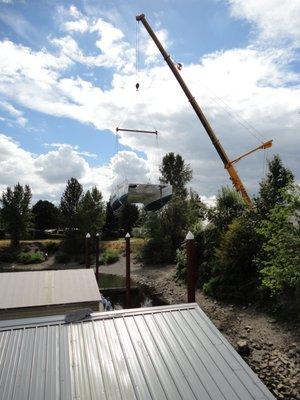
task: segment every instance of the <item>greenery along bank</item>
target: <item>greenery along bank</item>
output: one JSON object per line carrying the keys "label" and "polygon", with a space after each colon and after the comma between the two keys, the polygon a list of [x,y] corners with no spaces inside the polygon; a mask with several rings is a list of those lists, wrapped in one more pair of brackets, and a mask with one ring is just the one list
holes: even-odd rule
{"label": "greenery along bank", "polygon": [[160,169],[161,181],[172,184],[174,194],[172,200],[158,212],[146,213],[133,205],[126,205],[118,215],[114,214],[108,204],[104,204],[100,190],[95,187],[84,193],[82,185],[74,178],[69,179],[58,207],[48,201],[40,200],[30,209],[31,192],[29,187],[18,184],[13,188],[7,188],[1,199],[1,218],[2,236],[4,231],[10,235],[12,247],[16,248],[20,240],[32,235],[45,234],[45,230],[59,227],[63,232],[63,246],[60,255],[82,253],[85,235],[89,231],[93,236],[99,231],[103,238],[122,238],[127,231],[143,233],[147,238],[139,253],[140,260],[145,264],[156,264],[177,263],[176,279],[185,279],[186,261],[183,243],[187,230],[192,230],[195,235],[197,247],[198,284],[207,294],[224,299],[245,300],[268,300],[274,307],[299,315],[300,305],[300,296],[299,187],[295,184],[292,172],[285,168],[278,155],[269,162],[267,177],[261,181],[258,194],[253,200],[256,208],[250,209],[235,191],[226,187],[220,189],[214,207],[208,207],[201,201],[197,193],[187,188],[192,178],[192,171],[179,154],[169,153],[163,159]]}

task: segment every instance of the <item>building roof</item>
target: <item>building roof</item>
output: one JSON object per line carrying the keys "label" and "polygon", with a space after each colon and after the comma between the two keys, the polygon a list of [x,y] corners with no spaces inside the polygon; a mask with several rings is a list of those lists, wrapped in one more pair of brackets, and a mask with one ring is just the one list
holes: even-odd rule
{"label": "building roof", "polygon": [[100,295],[97,283],[92,269],[75,269],[71,270],[60,270],[38,271],[18,272],[0,273],[0,309],[11,309],[29,307],[87,302],[100,301]]}
{"label": "building roof", "polygon": [[188,400],[192,399],[211,400],[226,400],[275,399],[264,385],[216,328],[196,303],[180,305],[136,309],[93,314],[91,318],[85,321],[65,325],[63,317],[54,317],[0,322],[0,399],[28,399],[32,400],[47,399],[93,399]]}

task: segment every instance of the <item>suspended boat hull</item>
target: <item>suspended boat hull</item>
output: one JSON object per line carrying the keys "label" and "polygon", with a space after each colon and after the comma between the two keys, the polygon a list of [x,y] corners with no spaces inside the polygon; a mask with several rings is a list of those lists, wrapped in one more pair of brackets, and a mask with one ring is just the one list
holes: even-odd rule
{"label": "suspended boat hull", "polygon": [[146,211],[156,211],[162,207],[171,199],[172,195],[172,186],[164,184],[136,184],[125,182],[124,183],[116,187],[115,191],[111,194],[110,203],[113,211],[116,211],[122,207],[125,203],[134,204],[143,204]]}

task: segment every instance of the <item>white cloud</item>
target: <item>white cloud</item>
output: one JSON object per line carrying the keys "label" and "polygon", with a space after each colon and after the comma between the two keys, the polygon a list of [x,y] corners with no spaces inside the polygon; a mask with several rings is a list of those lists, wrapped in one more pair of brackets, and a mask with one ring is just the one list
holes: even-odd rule
{"label": "white cloud", "polygon": [[[102,54],[85,55],[71,35],[74,30],[69,27],[67,36],[53,39],[61,52],[56,56],[44,50],[36,52],[27,47],[4,41],[0,42],[0,92],[16,104],[51,115],[71,118],[83,123],[91,124],[99,130],[108,129],[112,131],[118,126],[141,129],[157,129],[159,133],[159,148],[156,147],[155,139],[150,135],[120,134],[121,143],[146,154],[147,161],[129,152],[112,159],[109,165],[90,167],[84,157],[89,155],[70,145],[57,144],[56,149],[33,159],[32,166],[35,175],[51,193],[57,193],[60,184],[66,177],[67,173],[76,173],[86,187],[97,182],[107,196],[111,187],[128,169],[131,180],[147,180],[158,175],[158,158],[170,151],[182,154],[194,170],[193,186],[209,201],[221,185],[231,183],[212,145],[168,67],[164,64],[151,64],[147,69],[140,72],[139,79],[141,86],[138,94],[135,90],[136,77],[125,68],[127,59],[131,68],[134,51],[124,39],[123,32],[101,19],[88,19],[74,7],[67,10],[64,22],[76,22],[85,17],[89,27],[88,32],[95,31],[99,37],[97,45]],[[291,50],[272,47],[266,50],[252,45],[242,49],[233,49],[206,55],[197,63],[185,65],[182,74],[220,138],[231,159],[258,145],[242,124],[251,123],[267,139],[274,138],[274,152],[279,152],[286,164],[299,174],[297,160],[300,91],[299,87],[300,75],[290,70],[294,55]],[[76,63],[83,63],[90,66],[105,66],[113,68],[114,73],[109,90],[98,87],[85,79],[68,75],[68,67]],[[257,153],[238,164],[241,176],[250,192],[255,191],[261,175],[262,165],[262,154]],[[225,101],[242,121],[236,122],[229,114]],[[70,160],[66,171],[58,171],[55,166],[62,165],[65,158]],[[150,59],[155,55],[145,44],[144,52]]]}
{"label": "white cloud", "polygon": [[[27,119],[22,115],[25,114],[21,111],[17,109],[11,104],[6,101],[1,101],[0,99],[0,110],[2,109],[13,117],[14,117],[17,123],[23,127],[26,125],[27,121]],[[5,120],[5,118],[2,119]],[[9,120],[8,120],[9,122],[11,121]]]}
{"label": "white cloud", "polygon": [[255,24],[259,31],[261,39],[293,39],[300,45],[300,2],[296,0],[228,0],[232,10],[232,15],[237,18],[243,18]]}
{"label": "white cloud", "polygon": [[29,184],[33,193],[33,202],[39,199],[48,199],[58,202],[61,194],[65,187],[67,180],[73,177],[77,178],[86,190],[96,185],[102,192],[107,201],[111,191],[115,184],[123,181],[125,177],[132,181],[136,181],[140,178],[147,179],[149,173],[148,166],[145,160],[137,156],[135,152],[123,151],[113,157],[109,164],[100,166],[90,166],[86,160],[81,156],[79,149],[67,144],[54,143],[47,146],[57,148],[43,154],[36,156],[25,150],[16,142],[6,135],[0,133],[0,192],[8,186],[13,186],[19,181],[22,185]]}

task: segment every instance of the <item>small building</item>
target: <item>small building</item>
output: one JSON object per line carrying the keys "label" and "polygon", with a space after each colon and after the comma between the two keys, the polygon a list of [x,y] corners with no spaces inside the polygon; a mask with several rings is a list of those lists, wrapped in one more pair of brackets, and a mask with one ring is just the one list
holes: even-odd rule
{"label": "small building", "polygon": [[59,270],[16,272],[0,273],[0,320],[5,319],[64,314],[72,310],[89,307],[94,311],[99,311],[100,294],[98,286],[92,269],[75,269],[71,270]]}
{"label": "small building", "polygon": [[55,316],[24,320],[0,321],[0,400],[14,399],[47,400],[95,399],[116,400],[196,400],[275,400],[275,398],[212,323],[196,303],[97,313],[79,322],[66,323],[64,317]]}

